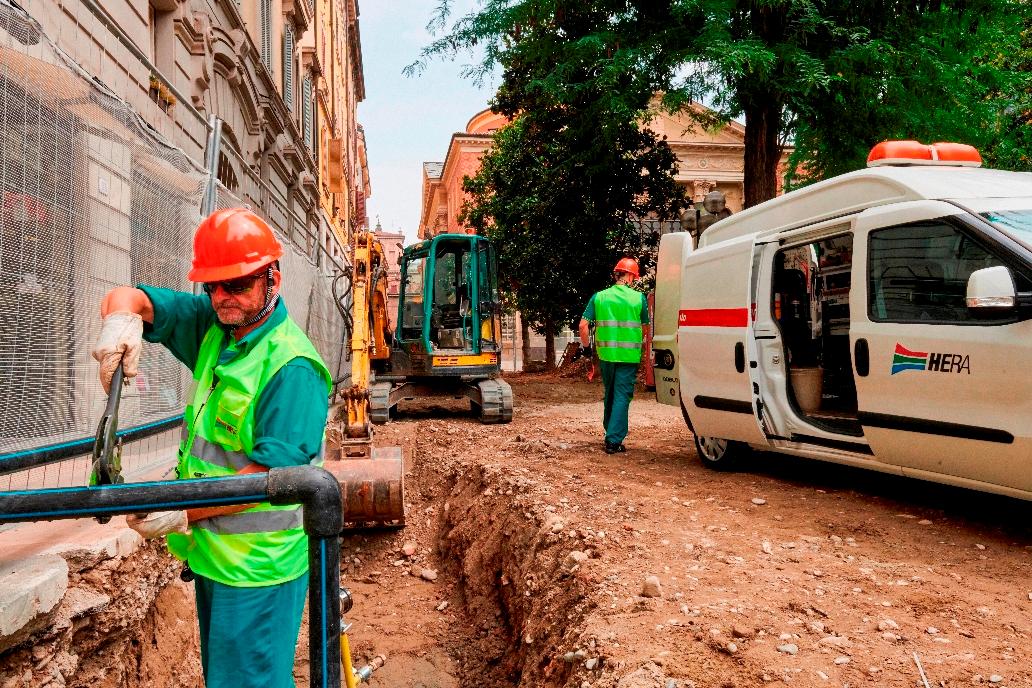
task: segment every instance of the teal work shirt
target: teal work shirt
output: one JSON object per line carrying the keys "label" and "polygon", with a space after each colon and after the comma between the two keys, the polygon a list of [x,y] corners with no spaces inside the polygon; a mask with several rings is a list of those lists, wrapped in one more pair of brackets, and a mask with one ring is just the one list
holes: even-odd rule
{"label": "teal work shirt", "polygon": [[[328,409],[325,381],[307,358],[296,358],[285,365],[269,380],[258,399],[255,411],[255,444],[249,459],[270,468],[304,465],[317,458],[321,450]],[[139,284],[154,306],[154,325],[145,323],[144,340],[161,344],[192,371],[196,364],[204,335],[218,319],[207,295],[198,295]],[[258,341],[287,317],[287,310],[281,298],[267,320],[230,347],[232,338],[226,335],[219,363],[224,363],[244,354]]]}
{"label": "teal work shirt", "polygon": [[[583,313],[582,318],[587,321],[592,322],[596,321],[595,312],[595,295],[592,295]],[[642,294],[642,301],[640,318],[640,322],[644,325],[650,324],[647,301],[644,294]]]}

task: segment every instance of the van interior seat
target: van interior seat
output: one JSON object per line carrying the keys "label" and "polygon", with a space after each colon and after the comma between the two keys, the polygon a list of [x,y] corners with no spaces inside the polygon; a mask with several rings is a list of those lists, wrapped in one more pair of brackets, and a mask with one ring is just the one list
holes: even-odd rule
{"label": "van interior seat", "polygon": [[807,286],[807,281],[804,271],[797,269],[780,269],[776,276],[776,290],[781,299],[781,316],[779,321],[790,363],[797,366],[810,366],[816,364],[816,350],[810,320],[811,296]]}

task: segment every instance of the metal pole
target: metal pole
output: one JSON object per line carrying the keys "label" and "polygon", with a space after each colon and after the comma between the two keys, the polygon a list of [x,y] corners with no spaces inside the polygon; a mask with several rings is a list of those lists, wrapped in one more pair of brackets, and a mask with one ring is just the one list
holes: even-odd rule
{"label": "metal pole", "polygon": [[0,493],[0,524],[148,512],[161,510],[224,506],[268,501],[275,505],[302,504],[305,531],[309,536],[309,632],[311,685],[321,688],[340,688],[340,663],[339,536],[343,521],[341,489],[334,475],[318,467],[305,466],[274,469],[264,473],[216,478],[150,482],[92,487],[61,488]]}
{"label": "metal pole", "polygon": [[222,120],[212,113],[208,121],[209,133],[205,150],[205,165],[208,175],[208,183],[202,200],[201,213],[205,218],[215,210],[217,198],[218,167],[221,148],[221,138]]}
{"label": "metal pole", "polygon": [[[205,167],[208,175],[206,188],[201,202],[200,213],[204,219],[214,212],[217,202],[218,178],[218,167],[221,150],[221,138],[222,120],[212,113],[208,121],[209,134],[207,140],[205,150]],[[193,286],[193,292],[196,296],[201,293],[203,284],[195,282]]]}

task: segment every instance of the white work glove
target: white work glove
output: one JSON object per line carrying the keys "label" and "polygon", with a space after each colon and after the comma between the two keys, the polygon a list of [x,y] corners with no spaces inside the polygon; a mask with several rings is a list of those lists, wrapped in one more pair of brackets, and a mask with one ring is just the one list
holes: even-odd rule
{"label": "white work glove", "polygon": [[154,512],[141,516],[134,514],[126,515],[126,524],[138,533],[145,539],[151,539],[173,533],[189,534],[188,516],[184,510],[174,511]]}
{"label": "white work glove", "polygon": [[99,374],[100,380],[105,392],[110,393],[111,380],[120,361],[126,378],[136,377],[138,371],[138,364],[142,347],[143,321],[141,315],[124,311],[109,314],[104,318],[100,334],[92,355],[100,363]]}

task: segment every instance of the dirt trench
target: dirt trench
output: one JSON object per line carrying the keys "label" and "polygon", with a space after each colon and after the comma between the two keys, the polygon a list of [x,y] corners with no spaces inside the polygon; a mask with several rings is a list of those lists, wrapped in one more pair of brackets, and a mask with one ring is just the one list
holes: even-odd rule
{"label": "dirt trench", "polygon": [[[379,431],[378,445],[401,444],[408,460],[407,489],[409,524],[399,533],[345,536],[342,554],[345,569],[341,582],[355,594],[353,645],[358,657],[387,656],[386,666],[374,675],[371,686],[447,688],[454,686],[513,687],[566,685],[583,653],[562,659],[579,622],[591,608],[587,583],[577,560],[567,560],[570,538],[577,542],[582,535],[569,533],[548,503],[549,487],[536,480],[530,468],[513,468],[502,462],[484,462],[479,451],[467,451],[491,434],[497,440],[497,428],[478,424],[459,401],[453,404],[434,402],[409,409],[399,421]],[[590,546],[578,556],[592,557]]]}
{"label": "dirt trench", "polygon": [[[600,389],[579,380],[524,376],[514,379],[518,411],[511,425],[480,426],[462,400],[405,405],[398,420],[378,430],[378,446],[401,445],[406,459],[408,524],[403,530],[348,534],[341,543],[341,581],[355,596],[350,635],[358,664],[383,654],[387,664],[373,675],[373,688],[559,688],[688,688],[754,686],[921,686],[916,654],[931,686],[1032,686],[1032,504],[830,465],[760,453],[739,473],[715,473],[700,467],[679,411],[641,395],[632,403],[628,453],[610,456],[601,452]],[[112,598],[58,624],[59,632],[38,637],[49,650],[17,649],[16,667],[32,669],[33,683],[4,683],[11,674],[0,672],[0,688],[82,686],[122,688],[198,685],[191,588],[178,581],[168,557],[152,544],[123,563],[77,566],[75,590]],[[299,687],[307,686],[307,644],[303,628],[295,673]],[[38,679],[70,662],[76,666],[50,684]],[[109,589],[139,595],[120,600]],[[0,655],[0,670],[12,659]]]}

